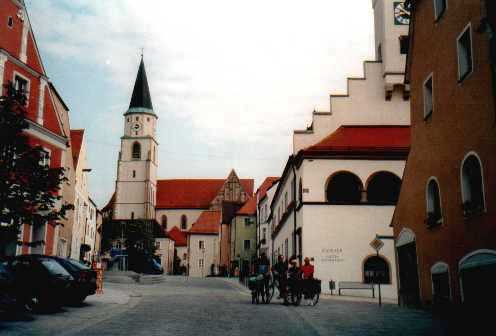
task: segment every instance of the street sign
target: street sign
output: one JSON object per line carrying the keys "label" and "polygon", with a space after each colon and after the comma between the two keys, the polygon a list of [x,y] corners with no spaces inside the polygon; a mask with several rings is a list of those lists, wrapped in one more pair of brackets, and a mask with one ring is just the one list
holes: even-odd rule
{"label": "street sign", "polygon": [[375,238],[371,241],[370,246],[377,252],[384,246],[384,242],[381,239]]}

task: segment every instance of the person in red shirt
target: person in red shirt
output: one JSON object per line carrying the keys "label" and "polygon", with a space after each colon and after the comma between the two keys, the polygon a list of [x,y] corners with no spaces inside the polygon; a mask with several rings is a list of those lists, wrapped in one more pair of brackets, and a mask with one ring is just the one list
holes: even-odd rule
{"label": "person in red shirt", "polygon": [[310,265],[310,259],[307,257],[306,256],[304,260],[304,264],[301,268],[301,271],[303,275],[303,279],[313,279],[314,271],[314,267],[311,263]]}

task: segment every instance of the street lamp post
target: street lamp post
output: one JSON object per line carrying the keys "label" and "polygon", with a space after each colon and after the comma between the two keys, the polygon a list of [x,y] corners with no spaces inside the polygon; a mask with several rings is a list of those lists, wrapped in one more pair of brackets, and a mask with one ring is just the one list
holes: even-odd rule
{"label": "street lamp post", "polygon": [[[376,252],[377,257],[379,257],[379,250],[384,246],[384,242],[376,236],[371,242],[370,245]],[[382,304],[381,289],[380,279],[378,277],[378,271],[374,269],[374,279],[375,279],[378,286],[378,294],[379,306],[383,305]]]}

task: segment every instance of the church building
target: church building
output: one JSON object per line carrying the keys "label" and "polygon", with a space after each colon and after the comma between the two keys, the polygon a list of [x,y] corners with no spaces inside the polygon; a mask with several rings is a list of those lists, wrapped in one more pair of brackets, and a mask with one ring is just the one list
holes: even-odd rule
{"label": "church building", "polygon": [[[225,202],[238,203],[240,208],[253,194],[254,184],[253,179],[239,179],[234,170],[224,179],[157,179],[158,159],[158,143],[156,139],[157,121],[158,117],[153,108],[144,62],[142,57],[139,67],[129,107],[124,114],[124,133],[121,139],[121,148],[118,159],[115,193],[106,208],[107,216],[111,218],[114,227],[122,227],[122,234],[113,237],[113,249],[122,253],[125,243],[125,227],[138,223],[143,226],[142,231],[153,237],[156,249],[155,253],[167,273],[179,273],[174,267],[193,271],[192,275],[205,276],[212,273],[213,268],[217,273],[220,268],[229,266],[229,257],[221,264],[221,255],[226,257],[226,251],[230,251],[229,244],[225,237],[230,237],[228,223],[222,224],[221,216]],[[199,234],[208,236],[192,245],[187,243],[196,239]]]}

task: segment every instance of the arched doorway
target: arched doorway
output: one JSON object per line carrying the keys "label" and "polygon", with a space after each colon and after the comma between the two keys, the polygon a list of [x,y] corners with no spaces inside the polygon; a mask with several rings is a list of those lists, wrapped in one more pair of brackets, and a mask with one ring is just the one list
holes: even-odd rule
{"label": "arched doorway", "polygon": [[414,306],[418,306],[420,303],[420,294],[417,259],[415,235],[410,229],[403,229],[396,240],[396,248],[398,259],[399,285],[399,297],[401,305]]}
{"label": "arched doorway", "polygon": [[496,299],[496,251],[492,250],[478,250],[469,254],[460,260],[459,265],[459,270],[461,290],[462,299],[463,303],[470,306],[481,307],[487,304],[492,304]]}

